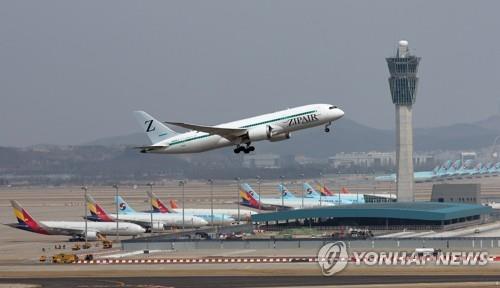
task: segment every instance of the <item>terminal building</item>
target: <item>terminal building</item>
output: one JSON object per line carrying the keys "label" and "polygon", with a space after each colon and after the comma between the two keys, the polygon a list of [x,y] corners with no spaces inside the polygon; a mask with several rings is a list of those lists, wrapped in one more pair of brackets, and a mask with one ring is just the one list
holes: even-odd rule
{"label": "terminal building", "polygon": [[282,211],[252,215],[252,221],[258,226],[266,230],[277,230],[298,227],[324,228],[353,227],[374,230],[434,230],[453,229],[486,222],[491,211],[491,207],[474,204],[434,202],[398,202],[396,203],[370,203],[323,207],[316,208]]}

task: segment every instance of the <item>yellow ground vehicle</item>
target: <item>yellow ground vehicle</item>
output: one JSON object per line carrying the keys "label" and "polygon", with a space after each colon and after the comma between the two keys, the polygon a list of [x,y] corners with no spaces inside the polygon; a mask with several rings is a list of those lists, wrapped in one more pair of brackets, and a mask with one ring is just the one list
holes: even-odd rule
{"label": "yellow ground vehicle", "polygon": [[52,258],[52,262],[55,263],[65,263],[65,264],[69,263],[73,263],[77,261],[78,261],[78,256],[74,254],[59,253],[59,254],[54,255]]}
{"label": "yellow ground vehicle", "polygon": [[40,255],[39,261],[41,262],[45,262],[47,259],[48,258],[44,255],[42,255],[41,257]]}
{"label": "yellow ground vehicle", "polygon": [[103,245],[103,249],[108,249],[112,248],[112,241],[108,240],[107,238],[102,235],[98,234],[98,240],[100,240],[101,241]]}

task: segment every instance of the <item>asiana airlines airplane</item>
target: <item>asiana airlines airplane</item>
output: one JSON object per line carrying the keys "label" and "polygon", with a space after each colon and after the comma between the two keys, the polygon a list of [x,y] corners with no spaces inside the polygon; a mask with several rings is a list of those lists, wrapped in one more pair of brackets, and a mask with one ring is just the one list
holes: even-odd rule
{"label": "asiana airlines airplane", "polygon": [[[336,106],[328,104],[311,104],[245,119],[213,126],[207,126],[177,122],[160,122],[143,111],[134,111],[135,117],[151,141],[151,145],[138,147],[142,153],[153,153],[174,154],[202,152],[229,146],[235,146],[234,153],[250,153],[256,149],[251,143],[264,140],[275,142],[290,139],[291,132],[323,125],[325,132],[329,132],[332,122],[344,116],[344,112]],[[169,128],[166,124],[168,124],[190,129],[191,131],[179,134]]]}

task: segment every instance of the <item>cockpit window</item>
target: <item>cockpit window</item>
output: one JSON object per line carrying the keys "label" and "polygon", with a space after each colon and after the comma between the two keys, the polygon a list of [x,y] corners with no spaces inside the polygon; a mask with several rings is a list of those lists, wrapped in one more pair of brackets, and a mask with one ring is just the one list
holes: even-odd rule
{"label": "cockpit window", "polygon": [[331,106],[330,105],[329,110],[336,109],[339,107],[335,106]]}

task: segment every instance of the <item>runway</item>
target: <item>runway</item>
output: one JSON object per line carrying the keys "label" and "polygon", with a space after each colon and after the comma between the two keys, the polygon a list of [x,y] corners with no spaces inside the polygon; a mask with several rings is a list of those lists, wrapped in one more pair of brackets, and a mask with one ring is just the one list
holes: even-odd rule
{"label": "runway", "polygon": [[0,284],[5,283],[18,283],[39,285],[42,287],[69,287],[92,288],[135,287],[153,287],[157,288],[166,287],[176,287],[180,288],[197,287],[214,288],[237,287],[293,287],[339,285],[400,284],[421,283],[452,283],[475,282],[493,282],[500,281],[500,276],[472,275],[452,275],[440,276],[436,275],[430,276],[334,276],[330,277],[316,276],[282,276],[278,277],[264,276],[235,276],[221,277],[217,276],[209,277],[164,277],[94,278],[54,278],[24,279],[6,278],[0,279]]}

